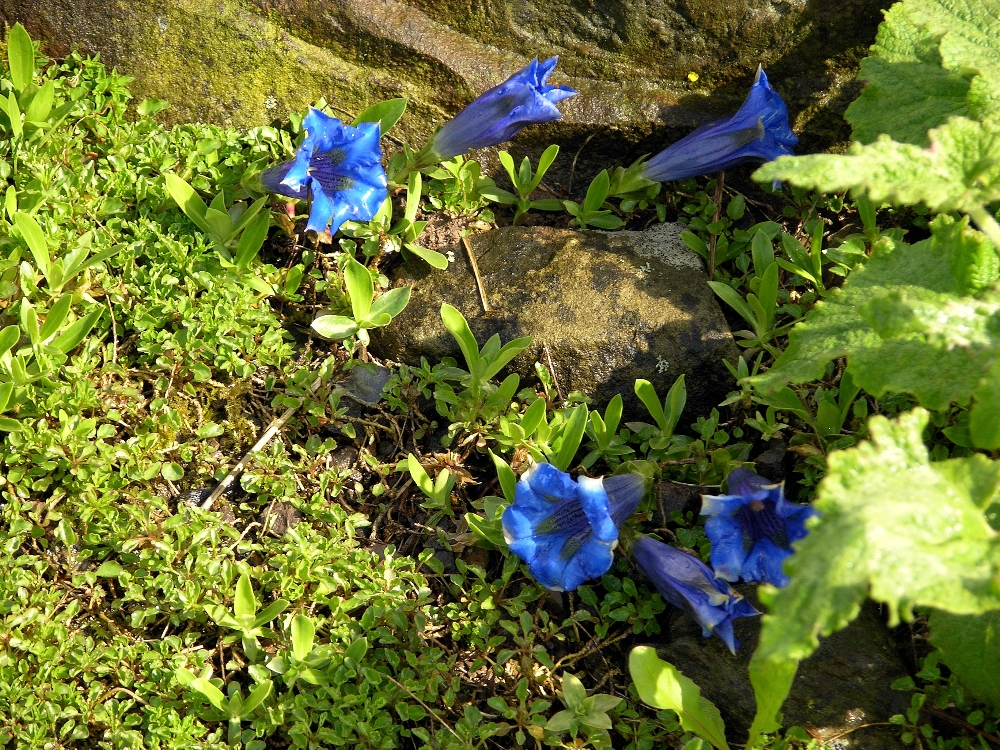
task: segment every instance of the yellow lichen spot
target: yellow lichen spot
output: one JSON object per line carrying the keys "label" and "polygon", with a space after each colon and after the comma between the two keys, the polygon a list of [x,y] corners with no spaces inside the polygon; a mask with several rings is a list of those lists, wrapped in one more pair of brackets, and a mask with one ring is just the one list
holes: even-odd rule
{"label": "yellow lichen spot", "polygon": [[689,81],[693,83],[698,81],[700,76],[699,77],[698,73],[692,71],[688,73],[687,77]]}

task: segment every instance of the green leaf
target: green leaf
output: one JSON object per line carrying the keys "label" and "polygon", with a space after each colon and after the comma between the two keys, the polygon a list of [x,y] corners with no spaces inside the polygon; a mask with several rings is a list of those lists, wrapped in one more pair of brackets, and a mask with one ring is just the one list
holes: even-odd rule
{"label": "green leaf", "polygon": [[890,202],[896,205],[913,205],[922,203],[937,212],[958,211],[969,213],[1000,199],[1000,123],[987,121],[982,123],[961,117],[952,117],[945,124],[929,132],[931,147],[926,149],[910,144],[900,144],[883,135],[870,145],[852,144],[846,155],[821,154],[797,157],[783,156],[760,167],[754,174],[754,179],[763,182],[778,180],[824,192],[840,192],[849,190],[866,193],[874,203]]}
{"label": "green leaf", "polygon": [[884,132],[897,141],[923,146],[929,145],[927,131],[944,123],[950,116],[969,116],[967,101],[972,75],[962,70],[951,71],[944,68],[939,48],[940,35],[936,35],[925,25],[915,23],[912,17],[913,1],[894,4],[886,13],[886,21],[880,25],[871,56],[862,60],[858,77],[868,82],[860,96],[847,109],[845,117],[854,127],[853,139],[869,144]]}
{"label": "green leaf", "polygon": [[644,404],[656,423],[660,428],[661,432],[665,434],[670,431],[668,423],[654,386],[648,381],[644,379],[636,379],[634,383],[634,390],[636,394]]}
{"label": "green leaf", "polygon": [[249,575],[246,572],[242,573],[237,582],[234,601],[234,613],[237,619],[248,617],[252,617],[256,614],[257,604]]}
{"label": "green leaf", "polygon": [[12,348],[17,343],[20,338],[21,333],[18,325],[9,325],[0,330],[0,355],[4,354]]}
{"label": "green leaf", "polygon": [[100,565],[95,572],[95,575],[99,577],[116,578],[120,576],[125,570],[117,563],[113,561],[106,561]]}
{"label": "green leaf", "polygon": [[18,211],[14,217],[14,223],[31,252],[39,271],[46,277],[49,273],[49,254],[48,247],[43,230],[34,218],[29,214]]}
{"label": "green leaf", "polygon": [[24,112],[26,122],[43,123],[47,120],[51,111],[54,99],[55,87],[54,81],[50,80],[43,84],[41,88],[36,91]]}
{"label": "green leaf", "polygon": [[412,479],[419,489],[429,498],[434,498],[434,484],[429,476],[416,457],[410,452],[407,459],[407,467]]}
{"label": "green leaf", "polygon": [[978,447],[993,450],[1000,448],[1000,357],[996,357],[974,392],[974,406],[971,411],[968,428],[974,445]]}
{"label": "green leaf", "polygon": [[950,71],[974,71],[979,74],[971,81],[968,101],[972,115],[978,119],[996,119],[1000,111],[1000,19],[995,4],[989,0],[909,0],[907,8],[914,23],[940,38],[939,50],[943,66]]}
{"label": "green leaf", "polygon": [[407,183],[407,191],[404,218],[411,224],[415,223],[422,191],[422,175],[417,169],[410,173]]}
{"label": "green leaf", "polygon": [[380,127],[380,133],[384,135],[397,123],[404,113],[407,105],[407,100],[403,98],[393,98],[373,105],[364,110],[351,124],[355,127],[363,122],[378,122]]}
{"label": "green leaf", "polygon": [[41,341],[46,342],[50,337],[54,336],[61,326],[69,312],[72,302],[73,294],[65,294],[54,304],[47,314],[39,334]]}
{"label": "green leaf", "polygon": [[214,422],[208,422],[201,425],[197,430],[197,436],[199,439],[203,439],[220,436],[226,432],[223,426]]}
{"label": "green leaf", "polygon": [[454,307],[444,302],[441,308],[442,320],[446,328],[455,339],[463,353],[469,371],[474,372],[480,359],[478,344],[464,316]]}
{"label": "green leaf", "polygon": [[191,681],[187,686],[202,694],[214,707],[228,716],[228,704],[223,693],[207,679],[199,677]]}
{"label": "green leaf", "polygon": [[936,216],[932,223],[932,249],[948,257],[950,272],[957,285],[957,291],[963,294],[975,294],[989,286],[1000,277],[1000,260],[994,247],[985,235],[969,227],[968,216],[958,221],[946,214]]}
{"label": "green leaf", "polygon": [[749,672],[757,706],[750,732],[747,746],[753,748],[763,734],[774,734],[781,726],[780,708],[790,691],[798,665],[797,660],[758,660],[755,655],[749,666]]}
{"label": "green leaf", "polygon": [[149,117],[160,111],[164,110],[170,106],[168,102],[153,98],[145,98],[137,107],[137,113],[142,117]]}
{"label": "green leaf", "polygon": [[605,428],[608,438],[613,438],[617,432],[623,411],[623,400],[620,393],[614,396],[607,406],[604,417]]}
{"label": "green leaf", "polygon": [[509,342],[502,347],[492,359],[489,365],[485,370],[483,375],[484,379],[489,379],[493,377],[515,357],[519,354],[531,344],[532,337],[523,337]]}
{"label": "green leaf", "polygon": [[[821,515],[812,521],[810,534],[795,544],[795,554],[784,564],[791,581],[785,588],[765,594],[772,613],[765,617],[756,660],[801,660],[818,647],[817,637],[839,630],[855,617],[866,594],[887,606],[891,626],[901,617],[911,619],[914,606],[931,606],[962,614],[975,614],[1000,605],[994,578],[1000,571],[1000,546],[977,501],[990,492],[969,479],[982,472],[981,457],[931,464],[921,437],[929,413],[919,408],[890,421],[878,415],[868,422],[872,440],[828,456],[829,471],[819,486],[815,507]],[[988,472],[987,483],[996,481],[997,472]]]}
{"label": "green leaf", "polygon": [[[584,212],[587,213],[597,212],[601,207],[606,199],[610,188],[610,179],[607,170],[602,170],[593,180],[588,188],[584,203]],[[588,217],[588,223],[595,223],[592,219]]]}
{"label": "green leaf", "polygon": [[788,346],[768,372],[750,379],[764,393],[780,389],[786,382],[801,383],[822,377],[827,362],[845,356],[855,384],[877,398],[887,392],[912,394],[928,409],[943,409],[953,402],[967,404],[987,374],[1000,349],[1000,336],[995,340],[989,322],[1000,301],[992,292],[979,299],[956,296],[961,290],[951,271],[950,257],[935,243],[939,226],[935,223],[935,239],[910,246],[884,238],[878,242],[869,263],[853,272],[843,286],[818,303],[790,333]]}
{"label": "green leaf", "polygon": [[445,270],[448,266],[448,261],[446,256],[436,251],[428,249],[412,243],[406,243],[404,246],[408,252],[412,253],[426,262],[433,268],[440,270]]}
{"label": "green leaf", "polygon": [[573,410],[562,431],[560,448],[552,460],[552,464],[561,471],[566,471],[570,466],[578,450],[584,434],[589,410],[585,404],[578,404]]}
{"label": "green leaf", "polygon": [[210,229],[209,233],[217,242],[224,243],[228,242],[235,234],[231,219],[228,213],[210,206],[205,212],[204,219]]}
{"label": "green leaf", "polygon": [[17,192],[16,188],[12,185],[7,188],[5,195],[5,202],[4,206],[9,220],[13,221],[18,209]]}
{"label": "green leaf", "polygon": [[672,434],[682,414],[686,404],[687,394],[685,380],[685,374],[679,375],[670,389],[665,400],[666,414],[669,434]]}
{"label": "green leaf", "polygon": [[538,187],[545,174],[553,163],[559,152],[559,145],[553,144],[546,148],[540,157],[536,173],[529,186],[527,193],[528,196]]}
{"label": "green leaf", "polygon": [[476,536],[500,549],[505,549],[506,544],[499,520],[488,522],[481,516],[471,513],[465,513],[465,519],[469,527]]}
{"label": "green leaf", "polygon": [[775,259],[772,239],[763,230],[758,230],[754,235],[751,245],[754,270],[755,275],[759,277],[768,269]]}
{"label": "green leaf", "polygon": [[362,636],[353,641],[350,646],[346,649],[344,654],[345,658],[353,659],[356,662],[360,662],[364,657],[368,651],[369,645],[367,638]]}
{"label": "green leaf", "polygon": [[359,328],[358,324],[351,318],[345,316],[335,315],[322,315],[313,320],[311,327],[320,335],[326,338],[338,340],[346,338],[353,335],[358,332]]}
{"label": "green leaf", "polygon": [[247,716],[265,700],[269,697],[273,688],[273,684],[271,680],[266,680],[256,686],[242,706],[240,716]]}
{"label": "green leaf", "polygon": [[674,710],[678,715],[682,728],[697,735],[719,750],[728,750],[724,725],[717,707],[710,701],[702,696],[699,687],[670,664],[659,659],[654,648],[640,646],[632,649],[629,658],[629,670],[641,700],[654,708]]}
{"label": "green leaf", "polygon": [[763,334],[756,316],[753,310],[740,293],[724,282],[708,281],[710,287],[715,293],[718,296],[744,318],[758,336]]}
{"label": "green leaf", "polygon": [[561,734],[569,730],[577,721],[574,713],[568,710],[562,710],[550,717],[545,724],[545,729],[550,732],[557,734]]}
{"label": "green leaf", "polygon": [[513,159],[509,152],[501,149],[498,153],[498,158],[508,175],[515,188],[521,192],[518,175]]}
{"label": "green leaf", "polygon": [[0,102],[7,114],[11,125],[11,132],[16,137],[20,137],[23,132],[23,126],[21,118],[21,114],[15,93],[11,92],[8,97],[4,98],[0,95]]}
{"label": "green leaf", "polygon": [[259,627],[264,625],[271,621],[281,613],[287,609],[290,604],[287,600],[282,599],[278,599],[263,609],[256,617],[253,622],[254,627]]}
{"label": "green leaf", "polygon": [[552,198],[547,199],[538,199],[530,201],[530,208],[536,210],[555,211],[559,211],[563,210],[563,205],[558,199]]}
{"label": "green leaf", "polygon": [[390,290],[381,296],[372,306],[369,314],[371,318],[377,315],[385,314],[392,318],[400,314],[410,299],[411,287],[403,287]]}
{"label": "green leaf", "polygon": [[0,413],[4,413],[10,405],[10,401],[14,388],[14,384],[10,382],[6,382],[4,383],[0,383]]}
{"label": "green leaf", "polygon": [[510,503],[514,502],[517,478],[512,469],[502,457],[495,455],[491,450],[489,452],[497,472],[500,485],[505,499]]}
{"label": "green leaf", "polygon": [[574,711],[587,697],[585,688],[580,680],[570,673],[567,672],[563,674],[561,682],[563,694],[562,699],[567,708]]}
{"label": "green leaf", "polygon": [[929,618],[931,644],[940,650],[943,661],[959,679],[968,692],[975,698],[991,706],[1000,707],[1000,609],[977,615],[958,615],[936,609]]}
{"label": "green leaf", "polygon": [[374,294],[374,287],[371,275],[368,269],[350,256],[344,269],[345,284],[349,294],[354,318],[359,324],[367,318],[372,305]]}
{"label": "green leaf", "polygon": [[199,229],[209,234],[213,233],[213,229],[206,219],[207,207],[194,189],[180,177],[173,173],[166,173],[164,177],[165,185],[169,194],[175,202]]}
{"label": "green leaf", "polygon": [[67,354],[84,340],[99,320],[104,312],[103,308],[97,308],[67,327],[50,345],[63,354]]}
{"label": "green leaf", "polygon": [[270,224],[270,211],[258,213],[243,229],[236,251],[235,260],[238,269],[243,270],[247,268],[262,246],[267,237]]}
{"label": "green leaf", "polygon": [[617,229],[626,224],[622,219],[610,213],[610,211],[602,211],[600,212],[590,213],[586,215],[586,224],[595,226],[603,229],[612,230]]}
{"label": "green leaf", "polygon": [[20,23],[15,23],[8,34],[7,43],[7,55],[11,78],[15,90],[19,93],[32,82],[35,69],[35,62],[33,45],[30,37],[24,28]]}
{"label": "green leaf", "polygon": [[184,470],[180,465],[174,462],[168,462],[161,465],[160,473],[163,478],[172,481],[178,481],[182,479],[184,475]]}
{"label": "green leaf", "polygon": [[484,186],[479,191],[480,195],[484,198],[493,202],[499,203],[503,205],[515,205],[518,201],[518,197],[510,192],[494,186]]}

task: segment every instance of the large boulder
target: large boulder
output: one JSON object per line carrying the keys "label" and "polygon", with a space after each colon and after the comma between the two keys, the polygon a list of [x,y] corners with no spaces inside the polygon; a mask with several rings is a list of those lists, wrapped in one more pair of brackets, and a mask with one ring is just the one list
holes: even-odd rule
{"label": "large boulder", "polygon": [[[496,84],[535,56],[560,55],[559,79],[577,88],[582,95],[565,104],[565,122],[542,131],[545,137],[573,144],[599,125],[625,128],[631,141],[619,160],[659,147],[711,116],[732,111],[741,103],[757,64],[764,64],[778,90],[788,98],[800,130],[811,121],[821,143],[842,140],[848,132],[839,116],[849,100],[857,61],[871,42],[887,0],[848,0],[836,3],[814,3],[801,0],[552,0],[542,3],[505,0],[0,0],[0,17],[8,24],[20,21],[56,55],[78,45],[134,78],[136,94],[169,100],[173,107],[162,116],[173,121],[203,120],[245,126],[261,124],[304,107],[321,96],[348,114],[384,97],[407,96],[415,113],[402,126],[419,138],[485,88]],[[672,126],[672,131],[654,133],[653,125]],[[828,123],[819,115],[827,111],[835,113]]]}
{"label": "large boulder", "polygon": [[484,313],[467,257],[460,244],[449,248],[454,260],[445,271],[435,271],[416,259],[389,274],[395,286],[412,286],[410,304],[388,327],[372,330],[372,350],[384,358],[415,364],[423,357],[433,364],[448,355],[463,363],[457,344],[444,327],[439,312],[444,301],[461,310],[481,345],[496,332],[504,342],[531,335],[534,344],[512,363],[512,369],[524,377],[533,375],[535,361],[551,367],[564,394],[576,389],[594,398],[594,408],[601,408],[617,393],[623,394],[627,418],[652,421],[633,392],[636,378],[651,380],[662,398],[679,375],[685,374],[690,415],[708,413],[734,385],[722,359],[735,360],[739,353],[710,286],[701,260],[680,241],[681,225],[663,224],[646,231],[599,232],[536,227],[508,227],[473,236],[471,241],[493,312]]}

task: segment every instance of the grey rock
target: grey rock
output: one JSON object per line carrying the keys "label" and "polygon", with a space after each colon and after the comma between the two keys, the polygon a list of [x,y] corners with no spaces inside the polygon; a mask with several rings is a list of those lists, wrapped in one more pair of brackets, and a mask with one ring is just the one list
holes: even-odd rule
{"label": "grey rock", "polygon": [[352,368],[345,379],[338,384],[355,400],[369,406],[375,406],[381,399],[382,390],[392,374],[387,368],[372,364],[360,364]]}
{"label": "grey rock", "polygon": [[[904,712],[908,705],[905,694],[889,689],[892,682],[908,674],[876,604],[867,602],[856,620],[842,630],[822,640],[816,652],[801,663],[788,699],[782,708],[784,727],[801,726],[818,739],[831,739],[863,724],[887,721],[892,715]],[[728,738],[734,742],[745,742],[755,711],[755,704],[748,666],[760,634],[760,618],[746,618],[735,622],[736,635],[741,644],[735,657],[717,637],[704,638],[698,625],[685,613],[673,609],[670,618],[670,642],[664,645],[655,644],[660,658],[670,662],[700,687],[703,694],[718,707],[726,724]],[[878,726],[855,730],[836,740],[838,750],[894,750],[901,746],[897,727]],[[736,586],[758,607],[753,586]]]}
{"label": "grey rock", "polygon": [[705,413],[720,401],[732,384],[721,359],[736,359],[737,350],[716,299],[708,284],[702,262],[679,241],[680,225],[665,224],[644,232],[594,232],[535,227],[508,227],[472,237],[472,244],[493,312],[484,314],[467,256],[461,246],[454,246],[455,262],[445,271],[435,271],[416,260],[390,274],[394,286],[413,286],[409,305],[389,326],[372,331],[372,351],[385,358],[417,365],[421,356],[434,363],[449,355],[464,364],[458,346],[441,322],[440,307],[445,301],[462,311],[481,346],[494,333],[504,342],[531,335],[534,343],[509,366],[523,378],[533,376],[535,362],[550,363],[564,395],[578,390],[593,398],[593,408],[603,408],[615,394],[623,394],[626,419],[652,420],[633,392],[636,378],[651,380],[662,399],[679,374],[686,374],[689,415]]}
{"label": "grey rock", "polygon": [[659,481],[654,484],[653,490],[657,498],[657,505],[653,518],[653,523],[661,526],[669,522],[671,516],[674,512],[699,514],[702,505],[701,494],[717,494],[717,488],[706,487],[671,481]]}
{"label": "grey rock", "polygon": [[[198,120],[245,126],[261,125],[323,98],[350,115],[383,98],[406,96],[410,102],[410,116],[400,125],[404,134],[423,136],[486,88],[497,84],[535,56],[560,55],[560,78],[582,93],[565,104],[565,123],[546,129],[544,139],[582,140],[594,125],[633,127],[631,149],[621,160],[658,148],[697,124],[737,109],[758,64],[763,64],[797,116],[797,126],[820,134],[820,147],[846,139],[848,132],[840,114],[860,87],[853,74],[891,0],[846,0],[836,3],[778,0],[557,0],[544,3],[507,0],[220,0],[208,4],[187,0],[0,0],[0,16],[9,25],[19,20],[57,56],[76,45],[136,79],[133,85],[138,100],[150,95],[173,103],[162,116],[167,123]],[[634,142],[652,133],[654,124],[675,128],[652,143]]]}
{"label": "grey rock", "polygon": [[782,482],[786,479],[785,462],[788,452],[788,445],[786,441],[779,439],[770,440],[769,448],[753,459],[755,469],[758,474],[774,482]]}
{"label": "grey rock", "polygon": [[273,501],[259,514],[258,521],[266,532],[272,536],[279,538],[290,528],[303,520],[303,516],[301,512],[289,503]]}
{"label": "grey rock", "polygon": [[354,467],[358,454],[357,449],[351,446],[343,446],[334,451],[330,457],[331,466],[339,471],[343,471]]}

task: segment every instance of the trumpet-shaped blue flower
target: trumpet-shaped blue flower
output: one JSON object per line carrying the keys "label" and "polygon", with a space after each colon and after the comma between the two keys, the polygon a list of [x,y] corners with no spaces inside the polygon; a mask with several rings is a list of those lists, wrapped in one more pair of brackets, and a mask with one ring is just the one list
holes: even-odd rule
{"label": "trumpet-shaped blue flower", "polygon": [[765,582],[782,588],[790,581],[781,568],[784,560],[792,554],[791,543],[807,535],[806,520],[817,513],[813,508],[789,502],[785,499],[782,486],[771,482],[745,469],[739,468],[730,473],[728,480],[729,495],[704,496],[701,514],[711,516],[705,523],[706,535],[712,543],[711,560],[717,576],[729,581]]}
{"label": "trumpet-shaped blue flower", "polygon": [[345,125],[338,119],[312,108],[303,120],[306,136],[293,159],[266,170],[261,179],[263,186],[271,192],[297,198],[311,196],[312,202],[307,229],[319,232],[329,229],[334,235],[346,220],[367,221],[375,215],[387,195],[387,178],[381,163],[379,123],[360,123],[357,127]]}
{"label": "trumpet-shaped blue flower", "polygon": [[733,620],[760,614],[757,610],[741,595],[724,582],[717,579],[710,568],[693,556],[671,546],[642,535],[632,546],[632,552],[639,567],[662,596],[673,605],[686,610],[701,624],[704,636],[718,635],[725,643],[734,654],[739,643],[734,639]]}
{"label": "trumpet-shaped blue flower", "polygon": [[484,93],[468,105],[436,133],[425,150],[436,157],[433,161],[448,159],[464,153],[470,149],[480,149],[510,140],[526,126],[560,119],[561,115],[554,103],[575,95],[575,91],[569,87],[546,85],[546,80],[558,62],[556,56],[539,63],[537,58],[506,81]]}
{"label": "trumpet-shaped blue flower", "polygon": [[651,181],[662,182],[721,171],[746,161],[770,161],[784,154],[791,154],[798,140],[789,125],[787,108],[780,95],[771,88],[763,69],[759,68],[755,81],[746,100],[736,114],[729,118],[705,124],[650,159],[644,166],[641,177]]}
{"label": "trumpet-shaped blue flower", "polygon": [[505,510],[502,517],[504,536],[511,550],[527,563],[532,576],[545,587],[557,591],[571,591],[588,579],[601,576],[610,568],[618,538],[618,526],[634,512],[645,491],[645,480],[640,474],[626,474],[603,478],[579,477],[576,481],[550,464],[540,463],[532,466],[517,483],[514,503]]}

